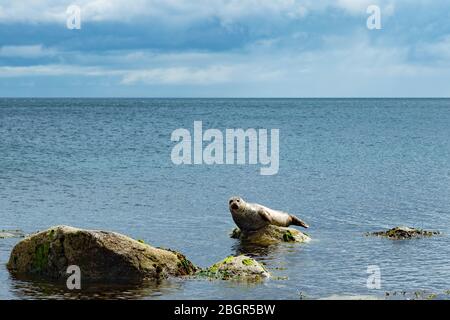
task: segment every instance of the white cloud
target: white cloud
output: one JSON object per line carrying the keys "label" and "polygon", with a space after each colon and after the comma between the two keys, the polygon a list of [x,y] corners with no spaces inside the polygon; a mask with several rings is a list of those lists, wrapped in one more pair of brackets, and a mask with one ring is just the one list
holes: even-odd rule
{"label": "white cloud", "polygon": [[66,18],[66,10],[69,5],[75,4],[81,7],[81,16],[83,21],[102,21],[106,20],[117,21],[131,21],[140,17],[167,19],[171,22],[178,21],[183,22],[215,17],[219,18],[225,23],[248,16],[280,15],[288,17],[298,17],[306,14],[306,8],[300,3],[303,1],[287,0],[199,0],[195,1],[185,0],[96,0],[60,1],[50,0],[14,1],[2,0],[0,4],[0,20],[8,22],[64,22]]}
{"label": "white cloud", "polygon": [[[75,63],[71,65],[61,64],[26,66],[0,66],[0,78],[16,78],[22,81],[32,81],[34,77],[60,77],[67,86],[67,77],[74,76],[81,83],[90,83],[94,86],[101,86],[105,81],[115,87],[125,90],[144,87],[164,89],[168,95],[174,87],[187,89],[183,93],[192,96],[214,95],[243,96],[341,96],[443,95],[450,94],[444,86],[434,87],[429,83],[448,83],[450,76],[447,69],[440,64],[418,64],[409,61],[410,48],[387,46],[371,43],[368,33],[361,32],[339,37],[325,38],[326,50],[315,50],[304,52],[287,51],[283,49],[269,48],[264,44],[253,46],[246,51],[212,53],[198,52],[174,53],[157,53],[149,51],[142,51],[126,54],[119,52],[104,53],[87,57],[82,53],[78,54],[86,60],[70,59]],[[448,40],[427,49],[431,53],[444,56],[448,53],[445,46]],[[102,67],[96,62],[100,59],[107,61]],[[177,91],[173,95],[182,94]]]}
{"label": "white cloud", "polygon": [[445,63],[446,67],[450,65],[450,35],[446,35],[441,39],[435,42],[431,43],[420,43],[417,48],[417,54],[424,56],[424,58],[428,60],[428,63],[437,62]]}
{"label": "white cloud", "polygon": [[[170,85],[174,84],[205,85],[223,83],[265,82],[278,81],[296,81],[308,74],[315,77],[319,75],[347,73],[369,76],[375,74],[381,75],[386,74],[394,75],[398,73],[419,74],[427,69],[407,63],[408,49],[400,47],[373,46],[363,33],[351,36],[354,38],[329,37],[324,40],[328,50],[317,50],[301,52],[278,50],[271,47],[267,48],[266,44],[254,45],[244,52],[214,53],[201,53],[195,52],[158,54],[150,51],[141,51],[128,54],[124,54],[119,52],[103,53],[99,56],[86,56],[80,53],[80,60],[74,65],[59,64],[15,67],[11,66],[0,67],[0,77],[77,75],[82,76],[111,76],[118,77],[118,81],[124,85],[147,84],[163,84]],[[97,63],[100,59],[108,62],[102,66]]]}
{"label": "white cloud", "polygon": [[200,85],[220,83],[228,82],[232,79],[232,75],[236,72],[235,67],[225,66],[211,66],[206,68],[190,68],[186,67],[172,68],[159,68],[153,69],[128,71],[123,78],[121,82],[128,85],[137,83],[156,84],[195,84]]}
{"label": "white cloud", "polygon": [[377,4],[373,2],[377,2],[379,1],[369,0],[337,0],[336,2],[336,6],[346,10],[352,13],[365,13],[366,10],[369,5]]}
{"label": "white cloud", "polygon": [[160,68],[141,70],[127,70],[120,83],[128,85],[143,83],[144,84],[164,84],[171,85],[175,84],[194,85],[208,85],[226,83],[240,83],[251,82],[272,81],[276,79],[280,79],[281,74],[280,70],[276,70],[269,67],[264,68],[256,64],[250,64],[244,65],[231,63],[227,65],[220,65],[214,64],[203,68],[193,67],[176,67]]}
{"label": "white cloud", "polygon": [[0,0],[0,22],[18,22],[25,23],[48,22],[65,21],[66,17],[66,10],[69,3],[68,1],[66,5],[60,1],[45,0],[23,1],[16,1]]}
{"label": "white cloud", "polygon": [[92,66],[59,65],[55,64],[51,65],[18,66],[0,66],[0,78],[24,78],[38,76],[54,77],[61,76],[103,77],[118,77],[118,81],[124,85],[147,84],[156,84],[173,85],[177,84],[192,85],[207,85],[223,83],[243,82],[252,81],[266,81],[270,79],[274,79],[279,76],[279,72],[268,68],[262,68],[257,65],[249,65],[231,64],[225,65],[214,64],[203,67],[165,67],[140,69],[112,68],[104,68]]}
{"label": "white cloud", "polygon": [[57,65],[54,64],[50,65],[43,65],[21,66],[0,66],[0,77],[8,78],[15,77],[43,76],[69,76],[73,75],[80,76],[107,76],[119,74],[124,73],[119,71],[119,72],[102,68],[85,66],[61,65]]}
{"label": "white cloud", "polygon": [[308,12],[338,7],[352,14],[358,13],[365,14],[365,10],[369,4],[379,4],[392,10],[393,0],[195,0],[88,0],[46,0],[20,1],[0,0],[0,21],[9,22],[55,22],[64,23],[66,16],[66,10],[69,5],[75,4],[81,7],[81,21],[134,21],[138,18],[160,19],[170,23],[183,23],[213,18],[218,18],[225,25],[233,22],[251,17],[258,17],[267,19],[278,18],[296,19],[304,17]]}
{"label": "white cloud", "polygon": [[[437,96],[444,89],[429,87],[433,79],[440,79],[445,82],[450,76],[447,66],[450,59],[449,38],[443,38],[441,42],[421,46],[423,55],[432,57],[432,63],[411,61],[412,47],[374,42],[371,34],[364,30],[340,36],[324,37],[320,48],[307,51],[279,46],[276,40],[257,42],[239,51],[215,52],[195,52],[159,53],[148,50],[130,51],[104,51],[99,53],[71,52],[69,57],[56,61],[70,61],[72,65],[60,64],[21,66],[0,66],[0,78],[16,78],[22,81],[31,80],[35,77],[61,77],[63,83],[67,83],[67,77],[77,77],[81,83],[86,83],[85,78],[99,85],[105,81],[125,90],[132,88],[152,87],[165,88],[170,92],[171,88],[190,88],[189,94],[195,96],[214,92],[218,96],[224,90],[231,95],[236,92],[245,95],[298,96],[388,96],[392,94],[408,96],[412,94],[423,95],[422,86]],[[39,45],[25,47],[1,47],[0,54],[11,56],[15,54],[34,55],[45,54],[47,49]],[[394,87],[404,88],[403,92],[392,91]],[[302,37],[301,33],[291,37]],[[411,86],[415,91],[407,91]]]}

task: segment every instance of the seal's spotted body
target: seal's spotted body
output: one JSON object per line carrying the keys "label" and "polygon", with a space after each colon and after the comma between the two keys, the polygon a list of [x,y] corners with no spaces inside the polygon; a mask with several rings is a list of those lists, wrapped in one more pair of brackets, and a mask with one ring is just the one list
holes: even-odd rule
{"label": "seal's spotted body", "polygon": [[248,203],[239,197],[232,197],[229,201],[229,207],[233,220],[240,229],[244,231],[256,231],[268,225],[274,225],[282,227],[287,227],[291,225],[296,225],[308,228],[307,224],[293,215],[280,211],[271,209],[255,203]]}

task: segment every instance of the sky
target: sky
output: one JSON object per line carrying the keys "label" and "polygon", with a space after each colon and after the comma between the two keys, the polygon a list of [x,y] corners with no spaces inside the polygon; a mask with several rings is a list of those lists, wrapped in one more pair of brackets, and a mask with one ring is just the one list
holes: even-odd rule
{"label": "sky", "polygon": [[[0,97],[450,97],[450,1],[443,0],[110,0],[0,0]],[[379,6],[381,15],[381,29],[368,29],[367,20],[371,14],[366,11],[369,5]],[[75,4],[80,10],[81,29],[67,28],[68,8]]]}

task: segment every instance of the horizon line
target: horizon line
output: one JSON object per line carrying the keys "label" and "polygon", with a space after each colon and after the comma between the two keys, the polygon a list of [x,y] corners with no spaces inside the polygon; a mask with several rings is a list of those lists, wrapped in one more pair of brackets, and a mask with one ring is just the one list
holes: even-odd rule
{"label": "horizon line", "polygon": [[24,96],[0,96],[0,99],[450,99],[450,96],[444,96],[440,97],[436,96],[410,97],[371,97],[367,96],[355,97],[281,97],[283,96],[277,97],[219,97],[221,96],[213,97],[172,97],[168,96],[154,97],[126,96],[83,96],[79,97],[73,96],[32,96],[28,97]]}

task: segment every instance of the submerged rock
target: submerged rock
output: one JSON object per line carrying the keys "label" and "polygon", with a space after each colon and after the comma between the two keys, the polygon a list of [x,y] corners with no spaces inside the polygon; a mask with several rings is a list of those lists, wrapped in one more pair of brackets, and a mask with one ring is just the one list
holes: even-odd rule
{"label": "submerged rock", "polygon": [[411,300],[449,300],[449,291],[439,292],[431,292],[427,290],[419,290],[417,291],[401,291],[385,292],[386,299],[391,300],[398,300],[402,299]]}
{"label": "submerged rock", "polygon": [[0,230],[0,239],[11,238],[21,238],[25,237],[25,233],[21,230]]}
{"label": "submerged rock", "polygon": [[365,234],[367,235],[378,236],[382,237],[386,237],[390,239],[397,240],[417,238],[426,237],[430,237],[441,233],[437,231],[430,231],[412,228],[403,226],[399,226],[385,231],[373,232]]}
{"label": "submerged rock", "polygon": [[86,230],[65,226],[57,226],[44,231],[33,234],[22,240],[13,248],[7,267],[14,276],[37,276],[55,279],[66,279],[66,273],[68,265],[76,265],[80,267],[82,279],[84,280],[101,282],[106,281],[110,282],[155,280],[173,276],[181,276],[194,274],[197,268],[181,254],[177,252],[153,247],[120,234],[113,232]]}
{"label": "submerged rock", "polygon": [[237,228],[233,229],[231,234],[231,238],[240,239],[240,240],[255,244],[268,245],[275,243],[284,242],[296,242],[301,243],[310,241],[311,239],[308,235],[296,229],[290,228],[280,227],[272,225],[269,225],[265,227],[256,231],[249,232],[245,232]]}
{"label": "submerged rock", "polygon": [[198,276],[205,276],[209,278],[225,280],[252,281],[259,281],[270,277],[270,275],[263,265],[250,257],[243,255],[238,256],[230,256],[214,264],[208,268],[198,272]]}

